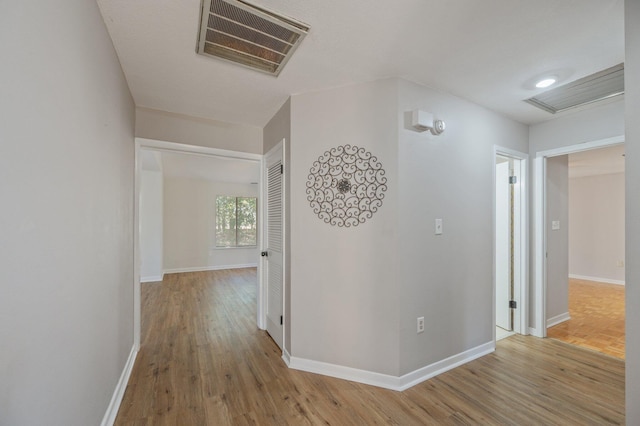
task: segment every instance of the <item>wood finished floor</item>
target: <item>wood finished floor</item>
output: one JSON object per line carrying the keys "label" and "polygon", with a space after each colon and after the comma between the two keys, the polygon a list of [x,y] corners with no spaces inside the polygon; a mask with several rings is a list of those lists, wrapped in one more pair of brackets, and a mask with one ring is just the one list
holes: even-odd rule
{"label": "wood finished floor", "polygon": [[280,357],[280,351],[266,333],[256,328],[256,269],[166,275],[162,283],[142,284],[142,344],[115,425],[460,425],[465,424],[552,425],[585,425],[624,424],[624,363],[620,360],[550,339],[515,336],[500,341],[495,352],[431,379],[403,392],[398,392],[288,369]]}
{"label": "wood finished floor", "polygon": [[569,311],[571,319],[548,329],[547,336],[552,338],[624,359],[625,355],[625,286],[574,279],[569,279]]}

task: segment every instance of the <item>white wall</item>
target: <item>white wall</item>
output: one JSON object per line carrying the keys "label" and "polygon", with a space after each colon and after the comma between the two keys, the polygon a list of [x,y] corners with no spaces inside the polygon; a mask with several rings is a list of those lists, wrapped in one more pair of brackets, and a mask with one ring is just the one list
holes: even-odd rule
{"label": "white wall", "polygon": [[163,273],[163,178],[162,171],[158,170],[142,170],[140,174],[140,211],[139,215],[140,225],[140,253],[141,261],[140,272],[141,282],[156,281],[161,281]]}
{"label": "white wall", "polygon": [[[399,80],[399,104],[396,111],[399,123],[398,158],[398,177],[391,189],[397,193],[397,204],[387,205],[397,211],[397,239],[398,276],[391,281],[399,294],[400,375],[492,341],[495,324],[493,320],[493,202],[494,144],[527,153],[527,127],[462,99],[405,81]],[[446,132],[436,137],[427,132],[419,133],[407,128],[407,112],[417,108],[431,112],[446,122]],[[416,320],[417,316],[425,316],[425,333],[416,334]],[[434,222],[436,218],[443,218],[443,235],[434,236]]]}
{"label": "white wall", "polygon": [[[291,96],[291,156],[290,171],[291,231],[291,356],[397,376],[399,372],[398,300],[400,283],[397,268],[397,148],[398,132],[397,81],[390,79],[318,92]],[[325,223],[313,212],[307,199],[306,184],[312,164],[328,149],[347,144],[365,148],[378,158],[386,171],[389,187],[382,206],[370,220],[356,227],[344,228]]]}
{"label": "white wall", "polygon": [[[568,259],[569,245],[569,202],[568,183],[569,179],[568,172],[568,154],[549,158],[547,164],[546,202],[547,212],[546,222],[547,264],[546,270],[547,274],[546,309],[547,326],[554,325],[568,318],[569,306],[568,285],[569,263]],[[553,221],[559,222],[559,229],[553,229]]]}
{"label": "white wall", "polygon": [[640,424],[640,356],[640,262],[640,193],[640,122],[638,118],[640,114],[640,1],[625,1],[625,79],[626,181],[626,337],[626,424]]}
{"label": "white wall", "polygon": [[215,249],[215,200],[217,195],[243,196],[258,197],[258,185],[221,183],[197,179],[165,176],[164,181],[164,269],[166,273],[193,270],[225,269],[231,267],[257,265],[259,254],[257,248]]}
{"label": "white wall", "polygon": [[214,148],[251,153],[262,154],[262,131],[260,127],[216,121],[145,108],[137,107],[136,112],[135,137],[137,137]]}
{"label": "white wall", "polygon": [[96,2],[82,0],[53,0],[45,2],[0,2],[0,51],[2,55],[2,94],[0,98],[0,199],[0,325],[0,423],[4,425],[99,425],[133,346],[133,197],[134,168],[134,105]]}
{"label": "white wall", "polygon": [[625,275],[624,267],[617,266],[619,261],[624,262],[625,256],[624,248],[625,240],[625,201],[624,197],[625,183],[624,173],[598,175],[573,178],[569,179],[569,272],[570,276],[607,282],[624,283]]}
{"label": "white wall", "polygon": [[[292,96],[291,104],[292,294],[292,356],[395,376],[399,376],[491,342],[495,325],[493,321],[492,233],[493,144],[527,152],[527,127],[464,100],[402,80],[388,79],[321,92]],[[310,167],[327,149],[345,144],[363,147],[377,156],[386,171],[388,189],[382,207],[369,221],[354,228],[342,228],[324,223],[311,210],[305,190]],[[433,112],[448,123],[446,133],[437,137],[407,129],[407,113],[417,107]],[[444,235],[433,235],[434,220],[437,216],[444,219]],[[416,319],[425,316],[426,332],[416,335]]]}
{"label": "white wall", "polygon": [[624,118],[625,106],[623,97],[618,97],[617,100],[598,106],[592,106],[588,109],[580,111],[570,111],[551,120],[530,126],[529,131],[530,155],[541,151],[619,136],[625,134],[625,122]]}

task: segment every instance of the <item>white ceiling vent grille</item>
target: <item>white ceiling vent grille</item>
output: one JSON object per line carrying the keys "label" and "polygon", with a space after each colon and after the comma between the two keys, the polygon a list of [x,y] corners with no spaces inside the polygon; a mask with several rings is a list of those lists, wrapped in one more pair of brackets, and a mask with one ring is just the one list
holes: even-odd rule
{"label": "white ceiling vent grille", "polygon": [[200,30],[198,40],[197,53],[207,56],[211,56],[236,63],[246,67],[277,76],[290,58],[309,30],[309,26],[297,21],[239,0],[203,0],[202,5]]}
{"label": "white ceiling vent grille", "polygon": [[615,66],[564,85],[544,92],[524,101],[553,114],[572,108],[584,105],[620,95],[624,93],[624,64],[620,64]]}

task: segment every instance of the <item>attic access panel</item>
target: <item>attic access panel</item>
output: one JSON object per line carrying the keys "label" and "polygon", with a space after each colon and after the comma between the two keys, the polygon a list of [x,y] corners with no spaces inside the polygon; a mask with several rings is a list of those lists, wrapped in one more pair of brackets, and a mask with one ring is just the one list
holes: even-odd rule
{"label": "attic access panel", "polygon": [[553,114],[572,108],[610,98],[624,93],[624,63],[612,67],[582,78],[575,81],[541,93],[524,101]]}
{"label": "attic access panel", "polygon": [[291,18],[285,17],[263,8],[253,5],[242,0],[202,0],[200,29],[196,53],[225,60],[246,67],[276,76],[280,73],[309,30],[309,26]]}

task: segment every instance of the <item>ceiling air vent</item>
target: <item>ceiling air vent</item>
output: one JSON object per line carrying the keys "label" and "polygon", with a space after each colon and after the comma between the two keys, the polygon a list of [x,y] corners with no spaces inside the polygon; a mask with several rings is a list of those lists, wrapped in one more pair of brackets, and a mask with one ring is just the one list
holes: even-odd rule
{"label": "ceiling air vent", "polygon": [[624,93],[624,64],[620,64],[615,66],[564,85],[541,93],[524,101],[553,114],[572,108],[584,105],[620,95]]}
{"label": "ceiling air vent", "polygon": [[246,67],[277,76],[290,58],[309,30],[309,26],[297,21],[239,0],[202,0],[201,22],[197,49],[197,53],[207,56],[211,56],[236,63]]}

